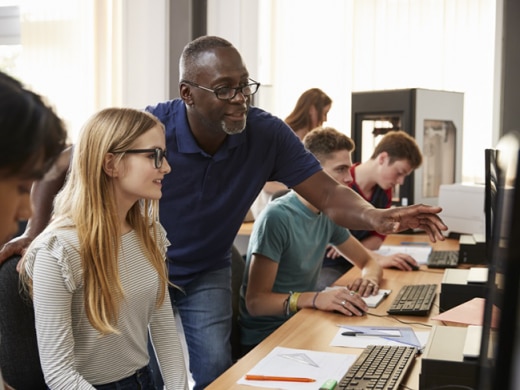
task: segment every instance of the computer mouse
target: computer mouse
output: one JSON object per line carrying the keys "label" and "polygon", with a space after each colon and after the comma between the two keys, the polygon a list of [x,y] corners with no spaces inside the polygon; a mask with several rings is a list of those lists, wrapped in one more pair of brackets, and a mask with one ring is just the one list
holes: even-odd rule
{"label": "computer mouse", "polygon": [[412,271],[418,271],[420,268],[418,265],[414,264],[408,264],[412,267]]}
{"label": "computer mouse", "polygon": [[[412,269],[412,271],[417,271],[421,268],[418,265],[414,264],[408,263],[409,265]],[[391,267],[391,269],[394,269],[399,270],[399,268],[395,267]]]}

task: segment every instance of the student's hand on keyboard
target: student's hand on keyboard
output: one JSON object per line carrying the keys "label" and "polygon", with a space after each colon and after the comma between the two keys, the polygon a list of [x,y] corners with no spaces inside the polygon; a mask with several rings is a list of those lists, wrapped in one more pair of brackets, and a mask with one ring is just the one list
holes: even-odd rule
{"label": "student's hand on keyboard", "polygon": [[339,288],[321,291],[315,299],[315,305],[317,309],[327,311],[336,311],[348,316],[363,316],[368,309],[368,307],[364,301],[358,293],[345,287],[346,288]]}

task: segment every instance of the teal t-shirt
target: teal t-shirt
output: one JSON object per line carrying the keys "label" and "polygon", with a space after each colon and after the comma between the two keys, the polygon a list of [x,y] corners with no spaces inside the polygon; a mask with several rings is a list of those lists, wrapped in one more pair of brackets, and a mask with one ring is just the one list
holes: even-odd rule
{"label": "teal t-shirt", "polygon": [[300,201],[295,193],[291,191],[286,195],[276,199],[268,204],[255,221],[249,244],[246,261],[246,265],[242,287],[240,292],[239,321],[241,328],[241,341],[243,345],[256,345],[271,333],[287,319],[285,316],[270,316],[252,317],[247,311],[245,304],[245,293],[247,288],[250,263],[252,254],[261,254],[271,259],[279,264],[277,273],[272,292],[282,293],[310,291],[315,290],[323,259],[323,255],[328,244],[338,245],[346,241],[350,236],[348,229],[337,225],[322,213],[317,214],[313,212]]}

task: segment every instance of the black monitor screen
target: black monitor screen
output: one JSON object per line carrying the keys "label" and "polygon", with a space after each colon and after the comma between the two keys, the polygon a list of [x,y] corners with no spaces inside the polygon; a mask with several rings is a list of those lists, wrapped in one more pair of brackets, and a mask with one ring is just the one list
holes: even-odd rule
{"label": "black monitor screen", "polygon": [[514,376],[516,369],[516,360],[520,355],[520,349],[516,349],[516,343],[520,341],[519,327],[520,323],[519,293],[520,271],[520,194],[518,165],[520,148],[520,132],[510,132],[502,137],[497,145],[497,175],[496,212],[492,221],[489,270],[479,366],[480,370],[479,374],[478,389],[484,390],[493,389],[516,389],[520,388]]}
{"label": "black monitor screen", "polygon": [[486,258],[488,262],[491,257],[492,228],[493,224],[494,216],[496,212],[496,195],[498,183],[497,150],[495,149],[485,149],[485,190],[484,203],[485,225]]}

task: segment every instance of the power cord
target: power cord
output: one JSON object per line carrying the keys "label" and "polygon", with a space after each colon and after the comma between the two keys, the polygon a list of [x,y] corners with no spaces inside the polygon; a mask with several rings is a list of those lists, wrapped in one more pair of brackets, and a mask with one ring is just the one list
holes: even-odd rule
{"label": "power cord", "polygon": [[404,321],[394,316],[390,315],[380,315],[368,312],[367,311],[367,315],[370,315],[375,317],[384,318],[390,318],[400,323],[407,325],[418,325],[431,328],[433,327],[433,325],[417,322],[412,322]]}

